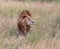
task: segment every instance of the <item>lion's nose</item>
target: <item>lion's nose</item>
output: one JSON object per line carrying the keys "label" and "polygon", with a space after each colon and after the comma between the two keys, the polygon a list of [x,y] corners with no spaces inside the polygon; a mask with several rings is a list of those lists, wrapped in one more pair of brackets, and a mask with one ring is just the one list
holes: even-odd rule
{"label": "lion's nose", "polygon": [[34,23],[33,21],[32,23]]}

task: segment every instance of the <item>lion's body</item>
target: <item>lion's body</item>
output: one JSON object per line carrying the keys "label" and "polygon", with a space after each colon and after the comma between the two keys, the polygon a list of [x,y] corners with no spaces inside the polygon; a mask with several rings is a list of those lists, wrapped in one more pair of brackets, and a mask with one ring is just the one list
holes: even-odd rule
{"label": "lion's body", "polygon": [[[30,29],[31,27],[32,26],[28,25],[28,23],[27,22],[29,22],[30,20],[27,19],[28,17],[31,18],[31,15],[30,12],[26,10],[22,12],[21,13],[18,19],[18,22],[17,25],[18,25],[18,31],[19,31],[19,33],[21,33],[25,35],[27,32],[29,32]],[[32,21],[31,21],[32,22]],[[30,23],[29,24],[30,24]]]}

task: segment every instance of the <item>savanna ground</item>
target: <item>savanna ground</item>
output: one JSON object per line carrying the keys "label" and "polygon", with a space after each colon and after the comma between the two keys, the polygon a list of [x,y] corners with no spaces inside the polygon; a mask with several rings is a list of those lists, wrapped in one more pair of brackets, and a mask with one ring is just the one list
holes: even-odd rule
{"label": "savanna ground", "polygon": [[[50,3],[44,2],[40,3],[42,2],[22,2],[10,1],[6,2],[8,1],[4,1],[0,0],[0,49],[60,49],[60,3],[56,3],[54,2]],[[19,15],[22,10],[25,10],[26,9],[30,11],[35,22],[35,23],[32,27],[30,31],[31,32],[29,32],[27,37],[21,36],[18,34],[17,33],[17,19]]]}

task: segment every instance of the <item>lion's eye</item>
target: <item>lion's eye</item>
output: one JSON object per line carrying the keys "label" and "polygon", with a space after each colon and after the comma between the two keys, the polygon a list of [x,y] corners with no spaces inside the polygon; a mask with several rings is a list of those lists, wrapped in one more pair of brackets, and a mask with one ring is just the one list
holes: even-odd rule
{"label": "lion's eye", "polygon": [[23,16],[24,19],[26,16]]}
{"label": "lion's eye", "polygon": [[28,18],[29,20],[31,19],[29,18]]}

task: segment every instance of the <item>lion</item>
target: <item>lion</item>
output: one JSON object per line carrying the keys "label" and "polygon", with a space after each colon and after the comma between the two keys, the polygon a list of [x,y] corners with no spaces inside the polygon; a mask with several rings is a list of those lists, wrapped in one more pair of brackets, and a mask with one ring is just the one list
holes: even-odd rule
{"label": "lion", "polygon": [[33,26],[34,22],[30,13],[31,12],[27,10],[23,10],[25,11],[22,11],[18,18],[17,25],[19,33],[24,34],[22,35],[26,35],[29,31],[31,27],[32,24]]}

